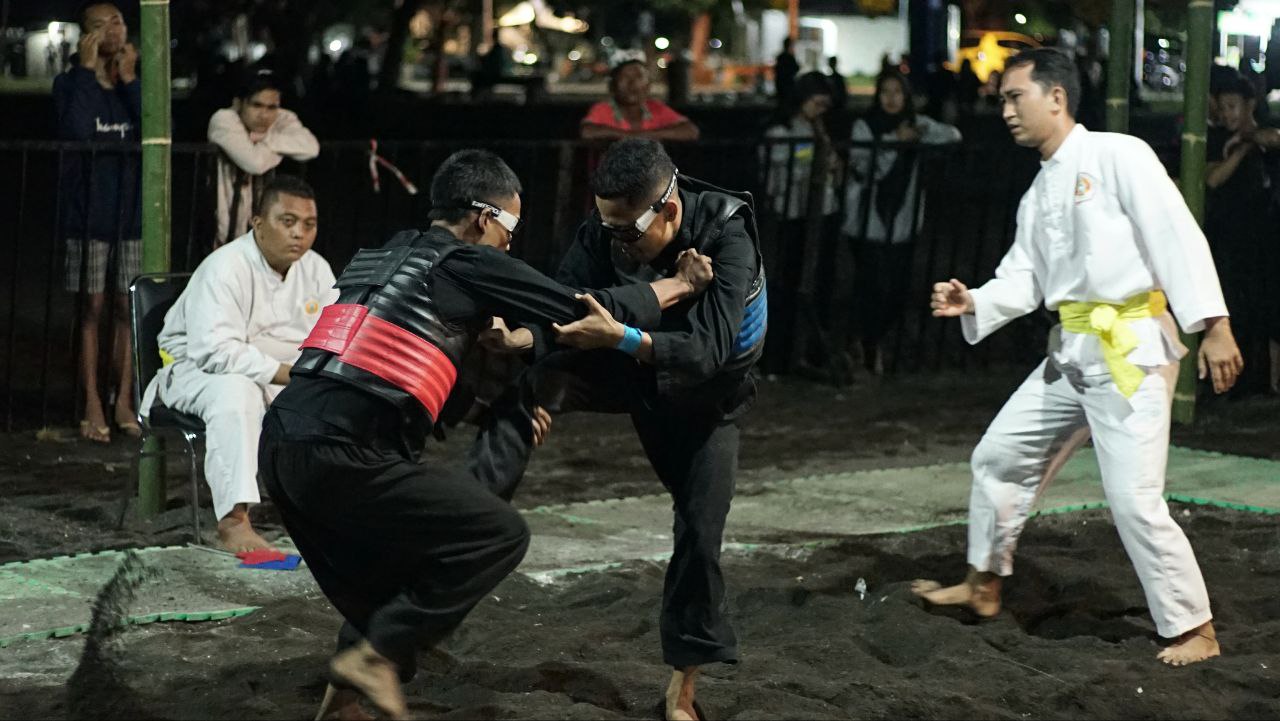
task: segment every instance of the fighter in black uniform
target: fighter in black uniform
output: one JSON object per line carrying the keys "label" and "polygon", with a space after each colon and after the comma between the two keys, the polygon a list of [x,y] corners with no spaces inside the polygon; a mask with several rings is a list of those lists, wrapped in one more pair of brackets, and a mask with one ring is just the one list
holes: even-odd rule
{"label": "fighter in black uniform", "polygon": [[548,354],[525,373],[520,383],[493,404],[492,424],[482,430],[470,455],[471,470],[498,494],[510,499],[523,474],[532,446],[526,431],[539,407],[555,413],[579,410],[630,414],[648,458],[674,502],[674,549],[666,576],[660,624],[664,661],[675,669],[665,698],[668,718],[693,718],[694,676],[698,666],[712,662],[737,662],[737,641],[725,614],[726,599],[719,559],[724,524],[733,494],[739,443],[738,422],[756,396],[751,371],[763,347],[767,312],[763,268],[750,195],[722,190],[679,174],[659,142],[623,139],[609,148],[592,180],[597,210],[581,227],[555,278],[572,287],[603,288],[626,282],[645,282],[674,274],[679,254],[691,249],[711,258],[715,277],[704,293],[665,310],[657,329],[644,334],[596,302],[587,318],[559,329],[562,343],[595,350],[572,350]]}
{"label": "fighter in black uniform", "polygon": [[[401,232],[380,249],[360,251],[339,278],[340,300],[325,309],[293,369],[290,383],[276,399],[265,419],[260,450],[260,472],[291,536],[325,594],[344,617],[321,717],[357,714],[361,694],[389,717],[404,718],[407,709],[399,683],[414,675],[416,650],[441,640],[522,559],[528,543],[528,526],[508,503],[467,476],[433,464],[419,464],[420,453],[455,382],[461,357],[496,315],[527,327],[511,332],[542,354],[552,347],[549,324],[574,322],[584,311],[576,290],[551,280],[505,253],[520,219],[520,181],[496,155],[481,151],[460,151],[444,162],[431,182],[432,222],[430,230]],[[712,277],[708,260],[692,253],[682,257],[679,271],[669,279],[588,293],[600,306],[638,326],[657,327],[661,309],[697,293]],[[521,430],[530,445],[535,441],[532,423]]]}

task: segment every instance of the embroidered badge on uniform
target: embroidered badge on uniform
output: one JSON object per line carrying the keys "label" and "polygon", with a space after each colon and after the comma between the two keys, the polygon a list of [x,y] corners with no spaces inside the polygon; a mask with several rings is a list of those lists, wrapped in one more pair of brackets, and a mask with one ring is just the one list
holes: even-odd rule
{"label": "embroidered badge on uniform", "polygon": [[307,299],[304,304],[304,312],[308,315],[313,315],[319,312],[320,305],[317,299]]}
{"label": "embroidered badge on uniform", "polygon": [[1092,199],[1098,183],[1097,179],[1087,173],[1078,173],[1075,187],[1074,198],[1075,203],[1079,204]]}

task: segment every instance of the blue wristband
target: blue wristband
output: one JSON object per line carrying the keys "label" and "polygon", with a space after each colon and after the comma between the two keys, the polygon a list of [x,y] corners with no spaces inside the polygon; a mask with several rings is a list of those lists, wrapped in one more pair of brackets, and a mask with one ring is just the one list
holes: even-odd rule
{"label": "blue wristband", "polygon": [[616,348],[630,355],[634,355],[642,343],[643,335],[639,329],[628,326],[624,326],[624,334]]}

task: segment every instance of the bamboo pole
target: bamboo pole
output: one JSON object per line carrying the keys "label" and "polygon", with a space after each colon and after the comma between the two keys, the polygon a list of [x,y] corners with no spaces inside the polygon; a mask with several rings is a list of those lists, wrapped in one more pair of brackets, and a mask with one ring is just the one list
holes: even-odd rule
{"label": "bamboo pole", "polygon": [[[1186,70],[1184,82],[1184,126],[1181,139],[1180,184],[1185,201],[1197,221],[1203,223],[1205,192],[1207,113],[1213,25],[1213,0],[1190,0],[1188,7],[1188,36],[1186,46]],[[1194,419],[1197,366],[1195,360],[1199,342],[1198,337],[1183,335],[1183,342],[1191,351],[1181,366],[1173,403],[1173,421],[1189,425]]]}
{"label": "bamboo pole", "polygon": [[[142,107],[142,272],[164,272],[170,269],[171,196],[170,55],[169,0],[140,0]],[[138,489],[137,510],[140,517],[151,517],[163,510],[165,504],[164,451],[163,438],[151,434],[145,443],[138,467]]]}
{"label": "bamboo pole", "polygon": [[1109,132],[1127,133],[1129,126],[1129,94],[1133,67],[1135,16],[1135,0],[1112,0],[1112,14],[1109,29],[1106,128]]}

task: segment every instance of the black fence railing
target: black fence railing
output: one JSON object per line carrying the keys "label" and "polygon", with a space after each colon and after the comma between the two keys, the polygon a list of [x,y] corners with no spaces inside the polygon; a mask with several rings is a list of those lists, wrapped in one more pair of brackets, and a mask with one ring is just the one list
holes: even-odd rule
{"label": "black fence railing", "polygon": [[[900,291],[904,309],[883,340],[886,372],[921,372],[1028,360],[1042,353],[1046,318],[1035,316],[973,350],[962,341],[957,325],[929,317],[927,291],[933,280],[958,277],[976,285],[990,276],[1011,239],[1017,202],[1038,169],[1035,154],[1009,144],[893,147],[871,143],[836,147],[837,166],[828,179],[833,200],[826,218],[794,217],[790,195],[808,188],[805,140],[772,143],[716,141],[669,145],[669,152],[682,172],[725,187],[753,191],[760,218],[763,250],[772,285],[799,295],[792,317],[770,316],[772,355],[787,360],[792,346],[772,339],[795,327],[797,337],[816,336],[831,353],[847,347],[857,330],[852,283],[855,237],[867,234],[865,217],[843,233],[857,164],[876,166],[883,153],[909,153],[916,178],[901,202],[910,204]],[[80,306],[63,287],[66,239],[58,218],[67,199],[59,181],[59,168],[74,154],[94,163],[119,154],[137,156],[137,148],[46,142],[1,142],[0,159],[0,277],[0,419],[7,430],[75,423],[81,413],[76,365]],[[381,192],[373,192],[367,142],[325,142],[318,158],[304,165],[286,161],[277,171],[301,174],[316,188],[320,213],[317,250],[339,271],[359,248],[378,245],[398,229],[425,226],[429,205],[427,190],[432,172],[460,144],[439,142],[382,142],[377,152],[400,168],[421,190],[411,196],[391,174],[381,170]],[[523,228],[511,252],[542,270],[552,270],[591,206],[588,180],[604,146],[574,141],[495,141],[467,145],[495,150],[523,180]],[[172,269],[192,270],[213,247],[217,148],[202,144],[174,144],[172,160]],[[786,270],[805,238],[818,238],[817,277],[822,290],[814,292],[815,279]],[[797,234],[797,225],[825,223],[821,231]]]}

